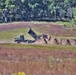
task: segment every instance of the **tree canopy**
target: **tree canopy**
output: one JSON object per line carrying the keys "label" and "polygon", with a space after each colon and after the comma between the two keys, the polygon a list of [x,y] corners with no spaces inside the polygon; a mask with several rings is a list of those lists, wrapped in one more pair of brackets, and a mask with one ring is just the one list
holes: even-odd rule
{"label": "tree canopy", "polygon": [[72,20],[70,19],[74,18],[72,7],[75,7],[76,5],[76,0],[0,0],[0,22],[4,22],[19,21],[23,21],[36,20],[40,20],[38,21],[43,20],[55,20],[53,21],[60,20]]}

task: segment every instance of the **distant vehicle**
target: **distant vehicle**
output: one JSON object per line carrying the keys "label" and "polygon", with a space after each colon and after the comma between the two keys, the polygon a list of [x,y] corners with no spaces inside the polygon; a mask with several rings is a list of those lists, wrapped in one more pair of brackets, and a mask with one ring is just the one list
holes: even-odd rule
{"label": "distant vehicle", "polygon": [[37,40],[43,38],[41,39],[45,39],[44,40],[47,45],[48,41],[50,41],[51,37],[47,34],[38,35],[30,28],[28,32],[28,34],[29,34],[35,39],[33,40],[26,40],[24,37],[24,35],[21,35],[17,38],[15,38],[15,42],[20,43],[22,42],[27,43],[25,42],[29,43],[33,43],[37,41]]}
{"label": "distant vehicle", "polygon": [[19,43],[22,42],[27,42],[27,40],[25,40],[24,35],[21,35],[17,38],[15,38],[15,42]]}
{"label": "distant vehicle", "polygon": [[40,35],[38,35],[30,28],[31,29],[27,32],[36,40],[38,39],[42,36]]}
{"label": "distant vehicle", "polygon": [[35,39],[33,40],[25,40],[24,35],[20,35],[17,39],[16,37],[14,41],[18,43],[24,42],[33,43],[42,36],[38,35],[30,28],[30,31],[29,29],[28,34],[29,34]]}

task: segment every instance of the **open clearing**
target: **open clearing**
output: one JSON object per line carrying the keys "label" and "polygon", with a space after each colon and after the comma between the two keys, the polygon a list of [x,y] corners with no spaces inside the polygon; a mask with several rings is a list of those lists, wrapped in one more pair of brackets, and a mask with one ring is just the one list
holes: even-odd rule
{"label": "open clearing", "polygon": [[45,45],[47,44],[42,45],[20,44],[11,44],[11,40],[13,41],[15,37],[19,36],[20,34],[24,34],[26,39],[27,38],[31,36],[28,35],[27,37],[26,35],[29,28],[28,28],[29,26],[33,28],[36,32],[36,33],[40,34],[45,33],[51,35],[53,36],[51,37],[68,38],[75,38],[76,36],[76,31],[75,27],[65,27],[62,25],[58,25],[47,23],[36,23],[30,22],[32,23],[28,22],[25,22],[21,23],[14,23],[4,24],[0,25],[0,42],[3,41],[7,41],[3,43],[0,43],[0,74],[3,75],[10,75],[15,74],[13,75],[18,75],[18,72],[23,72],[27,75],[76,75],[76,46],[72,46],[68,45],[67,46],[57,45]]}

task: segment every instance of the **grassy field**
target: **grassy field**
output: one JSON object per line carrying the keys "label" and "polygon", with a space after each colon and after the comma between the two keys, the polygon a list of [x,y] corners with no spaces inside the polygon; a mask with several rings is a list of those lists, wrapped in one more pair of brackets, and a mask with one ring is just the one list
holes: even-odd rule
{"label": "grassy field", "polygon": [[[4,41],[2,40],[7,41],[14,41],[14,37],[15,38],[19,37],[19,35],[24,35],[25,39],[34,39],[28,34],[29,28],[18,28],[16,29],[11,29],[3,31],[0,31],[0,36],[1,34],[0,39],[0,41]],[[39,34],[39,32],[35,29],[34,29],[37,34]]]}
{"label": "grassy field", "polygon": [[[0,41],[7,41],[7,42],[14,41],[14,38],[19,37],[19,35],[24,35],[25,39],[34,39],[28,34],[29,28],[16,28],[16,29],[2,30],[2,31],[0,31]],[[47,31],[48,32],[48,30],[50,30],[50,28],[47,27],[45,28],[46,30],[44,31],[44,29],[41,29],[41,28],[38,30],[38,27],[37,28],[33,28],[34,31],[39,35],[43,33],[41,31],[46,32]],[[70,38],[70,39],[72,38],[75,39],[75,37],[74,36],[65,36],[65,37],[64,36],[55,36],[50,34],[52,37],[54,37],[54,38],[57,37],[57,38]],[[66,29],[63,29],[67,31]],[[40,29],[41,31],[39,31]],[[50,32],[49,32],[50,33]]]}
{"label": "grassy field", "polygon": [[[75,47],[71,46],[67,46],[53,45],[33,45],[17,44],[0,44],[0,51],[1,49],[0,53],[1,57],[0,55],[0,74],[3,75],[3,72],[6,75],[10,75],[8,74],[13,75],[13,74],[16,75],[76,75],[76,70],[75,72],[76,66],[76,47],[74,46]],[[26,74],[18,74],[18,72],[24,73]]]}
{"label": "grassy field", "polygon": [[39,45],[31,44],[33,45],[29,44],[13,44],[7,43],[9,44],[0,44],[0,47],[9,48],[22,49],[34,49],[47,50],[67,50],[76,51],[76,46],[72,46],[66,45],[68,46],[56,45]]}
{"label": "grassy field", "polygon": [[[39,45],[33,44],[23,44],[25,43],[18,44],[14,43],[10,43],[10,41],[14,41],[14,37],[15,38],[22,34],[25,36],[25,39],[32,39],[32,37],[27,33],[29,29],[25,27],[23,28],[16,28],[4,30],[0,30],[0,42],[3,41],[8,41],[4,43],[0,43],[0,75],[76,75],[76,70],[75,72],[76,68],[76,46],[65,45],[65,46],[61,45],[57,45],[55,44],[56,45],[44,44],[41,45],[37,44]],[[53,28],[53,24],[52,26],[50,25],[43,25],[40,24],[32,26],[33,30],[38,34],[42,34],[43,33],[39,30],[45,30],[42,32],[49,32],[49,34],[51,34],[50,32],[50,28]],[[54,39],[55,37],[62,38],[76,38],[71,35],[71,37],[57,36],[51,35]],[[57,30],[56,31],[58,30],[60,26],[58,26],[54,25],[54,26]],[[27,23],[23,23],[25,24],[29,25]],[[24,24],[22,23],[19,25]],[[57,32],[60,33],[60,32],[61,31]],[[17,24],[16,22],[15,24]],[[14,24],[13,26],[15,26]],[[73,31],[72,33],[74,33]],[[71,34],[70,32],[69,34]]]}
{"label": "grassy field", "polygon": [[[76,75],[76,46],[64,45],[66,46],[60,45],[58,45],[54,44],[56,45],[44,44],[40,45],[32,44],[26,44],[20,43],[22,44],[10,43],[10,41],[13,41],[14,42],[14,38],[15,38],[22,34],[25,36],[25,39],[34,39],[27,33],[29,29],[30,28],[23,27],[25,28],[17,28],[9,29],[9,28],[8,26],[7,30],[3,29],[5,30],[0,30],[0,42],[3,41],[7,41],[4,43],[0,43],[0,75]],[[49,25],[49,24],[45,22],[44,23],[42,22],[31,22],[29,25],[33,28],[37,34],[42,34],[44,31],[46,34],[46,30],[52,37],[53,38],[63,38],[76,39],[75,35],[74,37],[76,31],[73,32],[73,30],[69,31],[66,29],[64,29],[63,33],[60,34],[63,36],[57,36],[53,35],[52,36],[50,32],[54,31],[53,32],[53,33],[57,31],[58,31],[58,35],[63,29],[59,31],[59,28],[63,28],[58,25],[56,25],[52,26],[54,25]],[[0,25],[0,26],[5,25],[7,27],[8,24],[9,24],[10,27],[11,24],[26,25],[24,24],[28,25],[28,24],[29,23],[16,22],[15,24],[15,22],[13,23],[3,24]],[[71,23],[69,22],[54,22],[56,23],[51,22],[51,24],[61,24],[61,25],[63,24],[70,25],[71,28]],[[68,36],[62,35],[66,33],[65,32],[69,32],[67,34],[69,33],[70,35]],[[31,25],[31,23],[34,23],[32,25],[32,27]],[[18,25],[14,25],[12,26],[16,26]],[[36,24],[38,25],[33,25]],[[71,35],[74,34],[73,36]],[[46,25],[44,24],[46,23]],[[52,27],[52,31],[51,30]]]}

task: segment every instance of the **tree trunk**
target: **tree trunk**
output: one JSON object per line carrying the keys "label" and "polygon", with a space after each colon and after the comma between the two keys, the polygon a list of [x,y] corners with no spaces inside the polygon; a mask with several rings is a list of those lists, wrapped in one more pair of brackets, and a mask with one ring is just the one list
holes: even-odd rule
{"label": "tree trunk", "polygon": [[5,14],[3,14],[3,22],[7,22],[7,18]]}

